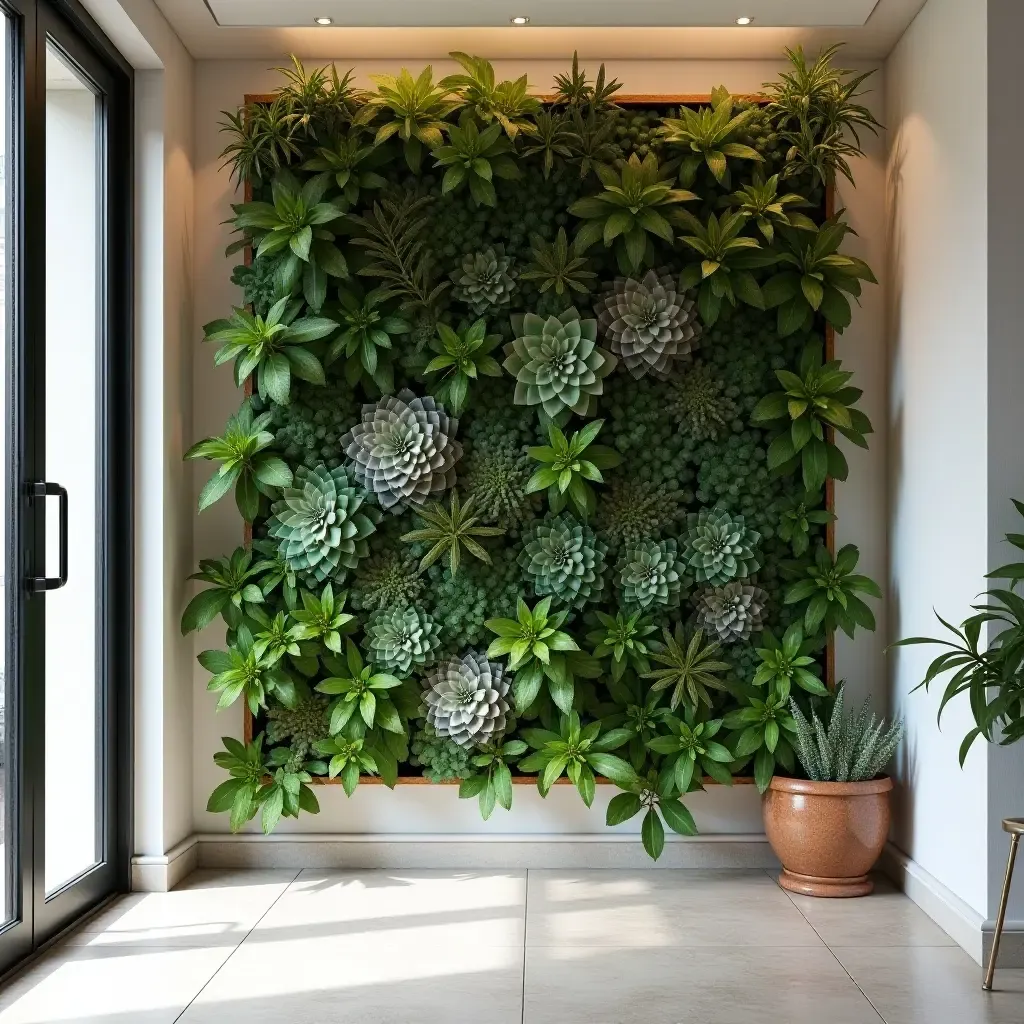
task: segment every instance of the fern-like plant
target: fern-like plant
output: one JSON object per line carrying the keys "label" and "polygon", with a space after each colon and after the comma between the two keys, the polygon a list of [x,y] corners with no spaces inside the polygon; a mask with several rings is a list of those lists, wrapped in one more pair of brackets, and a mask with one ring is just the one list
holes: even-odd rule
{"label": "fern-like plant", "polygon": [[809,779],[818,782],[851,782],[866,781],[881,775],[902,739],[904,727],[902,720],[897,719],[890,726],[870,712],[869,701],[865,701],[857,717],[845,714],[845,686],[839,684],[827,729],[814,711],[810,723],[794,700],[790,702],[795,726],[795,746],[799,761]]}

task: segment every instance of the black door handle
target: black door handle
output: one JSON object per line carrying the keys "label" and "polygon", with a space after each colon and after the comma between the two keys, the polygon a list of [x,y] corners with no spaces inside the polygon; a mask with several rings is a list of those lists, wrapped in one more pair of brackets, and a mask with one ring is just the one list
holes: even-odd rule
{"label": "black door handle", "polygon": [[30,498],[44,498],[48,496],[57,496],[59,500],[59,577],[31,576],[27,578],[28,587],[33,592],[51,591],[62,588],[68,581],[68,492],[63,486],[51,482],[35,481],[28,485]]}

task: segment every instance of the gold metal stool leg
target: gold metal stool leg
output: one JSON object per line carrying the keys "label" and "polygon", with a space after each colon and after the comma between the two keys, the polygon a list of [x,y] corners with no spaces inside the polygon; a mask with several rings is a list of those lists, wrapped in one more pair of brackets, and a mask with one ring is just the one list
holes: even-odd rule
{"label": "gold metal stool leg", "polygon": [[1008,861],[998,911],[995,930],[988,964],[982,987],[984,991],[991,991],[999,949],[1018,845],[1020,838],[1020,834],[1011,834]]}

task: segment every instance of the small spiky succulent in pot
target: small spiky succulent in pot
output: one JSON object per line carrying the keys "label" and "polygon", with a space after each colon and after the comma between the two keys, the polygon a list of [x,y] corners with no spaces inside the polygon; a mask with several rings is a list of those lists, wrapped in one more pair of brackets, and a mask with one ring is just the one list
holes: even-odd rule
{"label": "small spiky succulent in pot", "polygon": [[295,473],[294,485],[283,490],[282,500],[273,504],[268,535],[278,541],[280,553],[291,569],[310,585],[321,584],[330,579],[342,580],[369,552],[366,539],[375,529],[380,513],[366,502],[367,496],[363,490],[352,485],[345,469],[341,466],[332,470],[321,464],[311,470],[299,466]]}
{"label": "small spiky succulent in pot", "polygon": [[723,382],[714,376],[709,368],[701,363],[696,363],[692,368],[688,369],[675,387],[666,405],[666,409],[679,423],[682,429],[696,441],[715,440],[727,430],[729,423],[737,418],[738,408],[735,402],[726,395]]}
{"label": "small spiky succulent in pot", "polygon": [[290,739],[291,757],[288,770],[298,771],[314,743],[329,736],[328,699],[320,694],[312,694],[308,699],[302,700],[292,709],[276,704],[267,711],[266,738],[270,744],[279,744]]}
{"label": "small spiky succulent in pot", "polygon": [[556,600],[578,608],[599,597],[604,587],[607,546],[587,527],[568,514],[562,514],[556,518],[534,521],[523,533],[524,546],[518,560],[538,597],[550,596]]}
{"label": "small spiky succulent in pot", "polygon": [[562,313],[544,318],[532,313],[511,317],[516,340],[503,348],[506,356],[503,366],[517,380],[514,398],[516,405],[541,406],[543,416],[559,425],[565,425],[572,413],[591,418],[596,410],[597,399],[603,392],[603,380],[617,365],[616,357],[597,346],[597,320],[582,318],[574,306]]}
{"label": "small spiky succulent in pot", "polygon": [[510,304],[511,295],[517,288],[517,275],[513,259],[505,254],[503,245],[498,244],[478,252],[463,256],[458,270],[452,272],[450,276],[453,282],[452,297],[464,303],[478,316],[493,312]]}
{"label": "small spiky succulent in pot", "polygon": [[401,608],[389,608],[377,613],[366,627],[366,637],[372,663],[384,671],[399,676],[407,676],[415,666],[425,666],[433,663],[437,649],[440,645],[440,626],[422,609],[415,605],[408,605]]}
{"label": "small spiky succulent in pot", "polygon": [[759,587],[736,580],[721,587],[707,588],[697,596],[697,625],[709,635],[715,635],[721,643],[731,643],[749,639],[752,633],[762,628],[766,615],[767,593]]}
{"label": "small spiky succulent in pot", "polygon": [[684,537],[683,562],[696,581],[714,586],[721,586],[733,580],[748,577],[761,568],[755,550],[761,539],[759,533],[747,527],[743,515],[733,515],[718,506],[687,515],[686,533]]}
{"label": "small spiky succulent in pot", "polygon": [[375,495],[383,508],[398,514],[406,504],[421,505],[431,497],[453,486],[456,479],[455,463],[462,457],[462,446],[456,439],[458,419],[448,416],[443,406],[430,397],[417,397],[408,389],[403,389],[395,396],[386,396],[376,403],[363,405],[361,422],[350,429],[339,441],[349,459],[356,478],[365,489]]}
{"label": "small spiky succulent in pot", "polygon": [[641,279],[618,277],[595,304],[599,326],[611,349],[636,380],[650,374],[663,379],[671,375],[676,361],[690,358],[698,344],[700,326],[696,319],[696,301],[677,289],[675,277],[671,273],[649,270]]}
{"label": "small spiky succulent in pot", "polygon": [[662,541],[648,540],[628,547],[619,571],[619,581],[625,605],[646,609],[653,606],[677,606],[681,598],[682,588],[690,583],[675,540],[670,538]]}
{"label": "small spiky succulent in pot", "polygon": [[464,748],[483,745],[500,739],[505,730],[510,707],[506,697],[510,686],[501,663],[488,661],[485,654],[469,651],[459,656],[454,656],[441,663],[427,676],[423,699],[427,707],[427,721],[439,736],[447,736]]}

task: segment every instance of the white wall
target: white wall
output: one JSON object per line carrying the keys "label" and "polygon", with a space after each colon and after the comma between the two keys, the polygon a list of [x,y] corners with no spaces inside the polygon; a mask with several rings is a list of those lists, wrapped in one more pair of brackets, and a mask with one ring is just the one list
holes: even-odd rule
{"label": "white wall", "polygon": [[[196,141],[194,315],[193,440],[218,432],[239,401],[229,366],[214,369],[210,347],[202,345],[201,324],[225,315],[241,295],[229,282],[232,262],[222,254],[232,235],[225,221],[237,196],[219,157],[224,141],[217,129],[220,111],[238,107],[245,93],[268,92],[281,84],[269,61],[199,61],[196,66],[195,121]],[[348,802],[339,787],[320,788],[321,816],[282,823],[282,828],[298,831],[379,832],[602,832],[603,807],[587,812],[572,794],[553,794],[545,805],[531,787],[517,787],[516,806],[511,815],[496,813],[490,823],[481,823],[474,805],[459,801],[452,788],[400,787],[395,793],[369,785]],[[851,483],[838,488],[839,541],[860,544],[863,570],[881,581],[885,575],[885,408],[884,307],[881,288],[870,289],[852,327],[838,340],[837,350],[865,390],[864,407],[877,426],[870,453],[850,452]],[[736,93],[754,93],[782,67],[781,63],[760,61],[608,61],[608,72],[625,82],[624,93],[705,93],[723,83]],[[214,700],[206,691],[208,672],[194,667],[194,719],[193,814],[197,832],[227,831],[226,817],[205,812],[208,793],[224,776],[211,760],[223,734],[241,735],[241,712],[235,708],[217,715]],[[868,140],[869,156],[856,164],[858,191],[843,187],[839,198],[861,236],[850,245],[881,273],[884,262],[884,143]],[[731,793],[714,791],[693,800],[700,827],[706,832],[741,833],[762,832],[758,797],[751,786]],[[859,636],[855,644],[839,641],[837,667],[856,693],[883,692],[882,633]],[[229,498],[195,519],[195,559],[229,553],[241,540],[241,523]],[[495,69],[501,77],[529,73],[530,81],[544,90],[564,61],[498,61]],[[356,82],[369,86],[369,73],[398,71],[398,62],[356,63]],[[215,625],[196,638],[195,651],[222,644],[223,630]],[[192,479],[192,494],[197,495],[210,470],[199,463]],[[883,82],[877,75],[872,100],[880,112]],[[447,60],[433,62],[436,76],[447,73],[455,67]],[[880,629],[884,629],[885,609],[879,611]]]}

